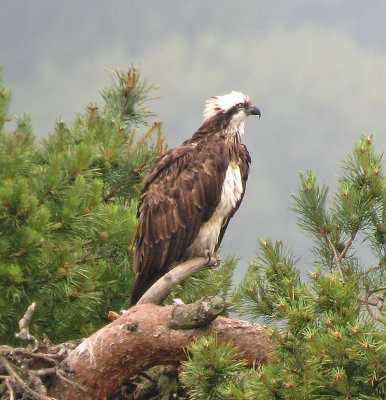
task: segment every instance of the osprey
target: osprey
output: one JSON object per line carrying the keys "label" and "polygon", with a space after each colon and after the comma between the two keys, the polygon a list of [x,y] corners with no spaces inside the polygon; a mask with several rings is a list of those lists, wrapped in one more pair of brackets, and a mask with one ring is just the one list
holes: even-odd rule
{"label": "osprey", "polygon": [[179,263],[198,256],[211,257],[218,249],[230,219],[238,208],[243,198],[251,160],[247,148],[241,141],[244,130],[244,123],[247,116],[256,115],[261,116],[260,110],[252,104],[248,96],[240,92],[231,92],[230,94],[210,98],[206,103],[203,124],[192,136],[180,146],[170,150],[160,157],[146,177],[138,208],[139,225],[135,239],[136,247],[133,270],[137,275],[132,294],[132,304],[136,303],[147,289],[169,270]]}

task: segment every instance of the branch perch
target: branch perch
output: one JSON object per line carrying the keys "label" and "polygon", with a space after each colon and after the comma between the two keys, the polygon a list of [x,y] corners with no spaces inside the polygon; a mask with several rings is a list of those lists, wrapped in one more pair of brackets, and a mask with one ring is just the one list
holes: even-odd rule
{"label": "branch perch", "polygon": [[221,260],[218,256],[212,256],[210,260],[204,257],[197,257],[180,264],[168,272],[152,285],[142,296],[137,303],[137,305],[150,303],[155,304],[160,304],[178,284],[188,277],[202,270],[217,266],[218,266]]}

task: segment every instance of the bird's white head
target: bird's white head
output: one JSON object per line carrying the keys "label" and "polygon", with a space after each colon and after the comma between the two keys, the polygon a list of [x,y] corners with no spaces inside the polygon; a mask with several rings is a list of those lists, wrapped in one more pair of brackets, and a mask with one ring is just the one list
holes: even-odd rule
{"label": "bird's white head", "polygon": [[234,91],[230,93],[222,96],[214,96],[207,100],[204,111],[204,123],[215,117],[222,116],[226,122],[227,128],[231,133],[236,132],[242,134],[244,130],[244,122],[247,116],[252,115],[262,116],[260,110],[252,104],[249,96],[240,92]]}

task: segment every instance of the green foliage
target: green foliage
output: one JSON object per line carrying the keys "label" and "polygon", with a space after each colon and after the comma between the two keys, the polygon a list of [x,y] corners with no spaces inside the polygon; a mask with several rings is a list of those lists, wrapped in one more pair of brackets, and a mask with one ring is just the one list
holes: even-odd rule
{"label": "green foliage", "polygon": [[271,339],[276,344],[275,357],[277,362],[259,368],[259,380],[254,385],[255,399],[310,399],[314,398],[337,399],[356,399],[360,398],[378,399],[385,394],[385,364],[386,350],[384,346],[386,335],[368,316],[359,313],[360,306],[357,298],[357,285],[354,281],[344,285],[335,275],[322,275],[318,271],[312,275],[306,289],[303,285],[304,298],[297,299],[298,305],[294,304],[290,295],[280,299],[277,306],[282,312],[281,318],[287,321],[285,330],[271,329]]}
{"label": "green foliage", "polygon": [[295,266],[296,260],[291,253],[286,250],[281,242],[274,243],[270,240],[260,242],[260,251],[255,260],[251,261],[249,267],[248,271],[238,290],[233,297],[233,300],[237,306],[236,311],[241,314],[247,315],[251,318],[258,316],[264,317],[268,322],[279,318],[283,315],[283,311],[280,305],[282,299],[289,298],[291,303],[297,304],[296,302],[304,295],[302,291],[302,285],[300,282],[299,272]]}
{"label": "green foliage", "polygon": [[229,397],[230,391],[237,390],[237,382],[242,380],[241,375],[245,366],[245,361],[239,359],[237,352],[231,344],[218,344],[216,336],[215,337],[203,338],[191,344],[187,349],[188,355],[188,360],[183,364],[186,368],[180,375],[181,380],[189,389],[190,399],[194,400],[199,399],[227,399],[236,397]]}
{"label": "green foliage", "polygon": [[[316,269],[309,276],[308,282],[302,282],[296,265],[298,261],[282,242],[269,240],[260,242],[258,253],[250,265],[246,276],[232,296],[232,310],[253,319],[261,318],[272,324],[268,334],[275,345],[274,362],[260,366],[256,370],[243,368],[234,372],[234,387],[230,387],[225,379],[227,398],[221,376],[206,381],[206,376],[202,377],[195,361],[196,352],[202,354],[202,347],[191,350],[193,354],[185,366],[184,381],[191,392],[191,399],[230,398],[259,400],[348,399],[367,400],[386,399],[386,330],[385,243],[386,183],[382,168],[382,156],[375,152],[372,138],[363,136],[353,149],[353,153],[345,161],[336,194],[329,200],[327,186],[318,184],[315,174],[311,171],[300,175],[300,187],[298,193],[292,196],[300,227],[313,238]],[[370,258],[376,262],[374,266],[366,265]],[[201,373],[205,375],[209,372],[204,368]],[[212,371],[217,369],[216,361]]]}
{"label": "green foliage", "polygon": [[149,94],[153,88],[147,84],[144,80],[139,79],[139,74],[135,66],[128,71],[129,72],[119,70],[115,71],[111,71],[117,79],[114,80],[111,86],[104,89],[101,94],[106,104],[106,109],[113,115],[118,116],[122,121],[131,123],[136,122],[144,122],[149,116],[153,115],[149,108],[144,105],[144,101],[148,100]]}
{"label": "green foliage", "polygon": [[352,244],[358,234],[362,235],[364,241],[371,244],[370,249],[383,265],[386,261],[384,249],[386,242],[386,232],[384,228],[386,216],[385,180],[383,170],[382,154],[377,154],[372,144],[372,137],[362,136],[359,142],[355,144],[352,153],[343,164],[343,170],[339,180],[339,187],[328,208],[327,185],[318,185],[315,174],[311,171],[300,175],[301,185],[297,195],[293,194],[294,204],[294,209],[298,216],[299,226],[313,238],[315,244],[314,251],[318,258],[318,263],[331,270],[337,270],[341,279],[345,279],[343,273],[350,275],[360,268],[360,261],[354,254]]}
{"label": "green foliage", "polygon": [[4,125],[7,120],[8,117],[7,112],[9,105],[11,97],[11,91],[4,86],[2,82],[2,67],[0,63],[0,135],[2,134]]}
{"label": "green foliage", "polygon": [[[105,91],[106,104],[102,110],[91,104],[84,113],[76,115],[71,127],[61,120],[56,121],[56,133],[36,145],[30,118],[18,117],[16,131],[8,133],[2,129],[0,135],[0,343],[13,343],[17,324],[31,302],[38,304],[30,328],[39,337],[43,332],[57,342],[88,335],[106,323],[107,312],[125,307],[129,304],[130,289],[134,279],[131,268],[132,256],[132,243],[136,229],[136,208],[142,180],[162,147],[159,124],[154,124],[137,140],[135,133],[138,125],[143,122],[142,103],[149,89],[139,82],[136,69],[124,74],[116,74],[116,82]],[[0,86],[0,122],[6,120],[9,92]]]}

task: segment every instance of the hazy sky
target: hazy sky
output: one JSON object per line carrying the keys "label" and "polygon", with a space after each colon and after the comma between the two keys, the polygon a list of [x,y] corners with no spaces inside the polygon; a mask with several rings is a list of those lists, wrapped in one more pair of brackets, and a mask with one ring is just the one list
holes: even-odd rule
{"label": "hazy sky", "polygon": [[334,189],[339,165],[361,134],[375,133],[376,148],[382,152],[386,146],[386,1],[329,0],[321,1],[306,0],[278,2],[258,1],[164,1],[36,0],[10,1],[0,0],[0,54],[5,84],[13,89],[12,113],[32,114],[37,136],[42,137],[53,131],[55,118],[60,116],[70,121],[72,113],[82,111],[89,102],[101,102],[99,91],[111,81],[103,67],[124,69],[136,64],[148,82],[157,86],[156,99],[149,104],[163,123],[163,131],[170,146],[178,145],[192,134],[201,123],[204,102],[209,96],[240,90],[248,93],[263,114],[261,120],[249,118],[246,126],[245,141],[250,151],[253,162],[244,203],[227,230],[222,254],[230,253],[242,258],[244,267],[256,248],[257,239],[269,237],[285,240],[302,257],[301,266],[308,270],[310,241],[296,227],[296,218],[290,210],[289,192],[297,191],[299,170],[316,169],[321,181],[326,180]]}

